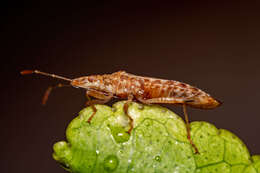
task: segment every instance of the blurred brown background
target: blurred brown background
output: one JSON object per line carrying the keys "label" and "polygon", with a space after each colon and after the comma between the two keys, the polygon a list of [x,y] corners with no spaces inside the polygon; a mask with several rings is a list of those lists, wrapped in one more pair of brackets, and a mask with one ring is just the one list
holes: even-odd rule
{"label": "blurred brown background", "polygon": [[[252,1],[210,3],[203,1],[194,3],[177,1],[170,4],[143,3],[109,3],[67,4],[71,8],[60,8],[61,4],[26,4],[20,3],[6,4],[1,6],[1,40],[3,44],[1,48],[2,68],[2,93],[1,136],[1,172],[36,172],[40,173],[51,172],[65,172],[52,158],[52,145],[57,141],[65,139],[65,129],[68,124],[84,106],[86,100],[84,90],[69,88],[62,88],[54,91],[50,97],[46,106],[40,104],[44,92],[48,86],[62,82],[38,75],[22,76],[18,72],[24,69],[36,69],[61,75],[72,78],[93,74],[111,73],[120,70],[124,70],[135,74],[182,81],[203,89],[224,102],[222,106],[214,110],[208,111],[204,110],[188,109],[189,114],[192,121],[207,121],[213,123],[219,128],[224,128],[233,132],[241,138],[249,148],[251,154],[260,154],[259,126],[260,118],[259,100],[260,96],[260,21],[259,5]],[[167,106],[172,110],[182,115],[181,107]]]}

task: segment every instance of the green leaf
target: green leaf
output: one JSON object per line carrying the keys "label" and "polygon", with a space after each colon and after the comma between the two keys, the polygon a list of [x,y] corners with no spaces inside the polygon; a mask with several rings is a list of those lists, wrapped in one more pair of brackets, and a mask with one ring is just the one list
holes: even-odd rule
{"label": "green leaf", "polygon": [[123,109],[124,101],[115,103],[112,108],[105,105],[96,105],[97,112],[89,125],[87,121],[92,113],[91,107],[84,108],[79,114],[69,125],[66,132],[67,142],[63,141],[55,143],[53,149],[54,149],[53,158],[61,164],[63,168],[73,173],[100,173],[104,172],[123,173],[167,173],[171,172],[178,173],[260,173],[260,156],[250,156],[247,148],[239,138],[227,130],[218,129],[212,124],[205,122],[195,122],[191,123],[191,136],[193,141],[199,150],[200,154],[194,154],[194,150],[187,139],[186,126],[181,118],[166,108],[156,105],[144,105],[136,103],[131,103],[128,110],[129,114],[134,120],[134,128],[130,136],[127,132],[129,128],[129,120],[125,115]]}

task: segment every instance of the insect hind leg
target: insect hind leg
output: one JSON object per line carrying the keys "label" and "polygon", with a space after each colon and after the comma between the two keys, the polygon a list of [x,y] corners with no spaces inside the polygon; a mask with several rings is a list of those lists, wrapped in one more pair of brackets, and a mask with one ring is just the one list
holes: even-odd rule
{"label": "insect hind leg", "polygon": [[199,154],[199,151],[195,144],[193,142],[191,138],[190,129],[190,125],[188,116],[186,108],[186,103],[183,103],[183,111],[185,118],[186,126],[187,134],[187,138],[194,149],[195,150],[195,154]]}

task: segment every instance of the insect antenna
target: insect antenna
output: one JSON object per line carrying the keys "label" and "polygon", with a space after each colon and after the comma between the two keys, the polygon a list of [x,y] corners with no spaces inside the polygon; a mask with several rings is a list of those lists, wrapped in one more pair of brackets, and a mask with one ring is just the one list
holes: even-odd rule
{"label": "insect antenna", "polygon": [[[43,72],[36,70],[24,70],[20,72],[23,75],[31,74],[35,73],[33,74],[38,74],[51,77],[54,78],[61,79],[66,81],[70,81],[71,83],[72,79],[71,79],[57,75],[44,72]],[[42,105],[45,105],[47,101],[52,90],[56,88],[67,87],[71,87],[71,85],[58,84],[58,85],[48,87],[48,89],[46,90],[42,100]]]}
{"label": "insect antenna", "polygon": [[73,80],[71,79],[57,75],[44,72],[43,72],[36,70],[24,70],[20,72],[22,75],[33,74],[33,73],[42,75],[47,76],[54,78],[60,79],[64,80],[72,82],[71,81]]}

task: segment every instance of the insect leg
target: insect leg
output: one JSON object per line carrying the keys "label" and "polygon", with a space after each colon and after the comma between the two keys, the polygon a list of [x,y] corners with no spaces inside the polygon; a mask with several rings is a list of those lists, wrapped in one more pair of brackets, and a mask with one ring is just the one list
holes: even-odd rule
{"label": "insect leg", "polygon": [[128,113],[129,103],[132,102],[132,101],[134,97],[133,95],[129,95],[128,98],[128,99],[125,103],[123,107],[124,111],[125,115],[126,114],[130,121],[130,129],[127,131],[130,135],[131,133],[131,132],[133,129],[133,119]]}
{"label": "insect leg", "polygon": [[191,138],[190,131],[190,125],[187,112],[186,108],[186,104],[184,101],[183,106],[183,110],[185,118],[187,133],[187,137],[190,143],[194,149],[195,150],[195,154],[199,154],[199,151],[195,144],[193,142]]}
{"label": "insect leg", "polygon": [[[86,103],[86,106],[91,106],[91,107],[93,111],[92,115],[91,115],[87,121],[89,124],[96,113],[97,111],[97,110],[95,106],[95,104],[102,104],[106,103],[112,99],[113,95],[106,95],[102,92],[94,90],[89,90],[86,92],[86,96],[88,100]],[[96,98],[98,99],[92,100],[91,100],[89,96],[91,96],[95,98]]]}
{"label": "insect leg", "polygon": [[71,87],[71,85],[65,85],[60,83],[57,85],[53,86],[49,86],[47,90],[46,90],[42,100],[42,105],[45,105],[52,90],[57,88],[66,87]]}

